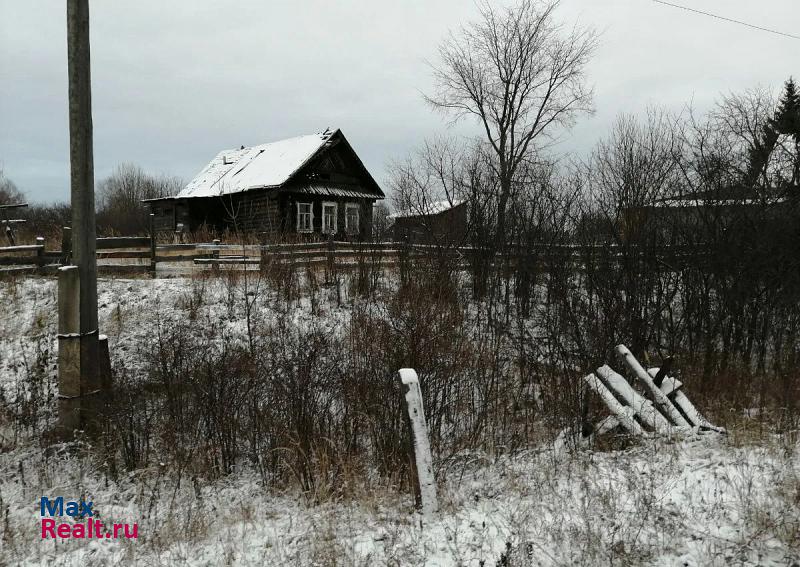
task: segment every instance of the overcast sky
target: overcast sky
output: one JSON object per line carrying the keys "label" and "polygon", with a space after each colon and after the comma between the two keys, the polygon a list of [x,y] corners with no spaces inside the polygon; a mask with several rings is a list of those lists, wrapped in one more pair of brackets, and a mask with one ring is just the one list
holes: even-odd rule
{"label": "overcast sky", "polygon": [[[191,178],[221,149],[256,144],[333,127],[341,128],[379,183],[385,182],[388,162],[405,156],[424,139],[437,133],[469,134],[475,127],[468,123],[454,127],[424,104],[420,92],[430,92],[431,76],[425,60],[435,60],[436,47],[448,31],[475,17],[477,10],[472,0],[303,0],[283,1],[139,0],[135,2],[91,0],[91,42],[96,180],[108,175],[118,163],[133,162],[152,172]],[[790,74],[800,75],[800,42],[643,0],[563,0],[558,16],[566,22],[595,26],[603,35],[589,72],[596,91],[596,115],[581,119],[559,150],[587,152],[620,112],[640,112],[650,103],[678,109],[691,100],[698,109],[708,108],[720,94],[761,85],[778,89]],[[0,0],[0,163],[7,174],[34,202],[68,200],[69,188],[65,1],[52,0]],[[800,29],[799,0],[671,0],[677,3],[790,33]]]}

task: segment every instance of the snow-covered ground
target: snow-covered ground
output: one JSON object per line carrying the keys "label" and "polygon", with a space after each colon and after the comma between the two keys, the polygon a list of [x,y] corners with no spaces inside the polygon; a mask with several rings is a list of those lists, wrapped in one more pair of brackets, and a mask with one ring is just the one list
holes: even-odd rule
{"label": "snow-covered ground", "polygon": [[[133,565],[665,565],[792,565],[800,560],[800,448],[797,437],[751,432],[744,417],[728,437],[705,435],[679,440],[651,440],[614,450],[589,450],[556,456],[547,443],[510,456],[465,453],[435,465],[442,511],[428,520],[413,512],[412,500],[384,479],[351,477],[343,496],[307,495],[293,488],[265,490],[256,474],[244,469],[214,482],[200,481],[159,464],[112,479],[99,465],[96,453],[82,442],[42,449],[34,437],[15,439],[8,423],[0,427],[0,564]],[[188,279],[105,279],[100,282],[101,331],[109,335],[114,355],[133,362],[144,337],[153,330],[156,304],[163,323],[191,316],[200,325],[212,312],[230,332],[244,333],[240,316],[226,317],[228,299],[225,284],[210,282],[199,305],[195,301],[198,282]],[[53,361],[41,351],[55,348],[56,288],[54,280],[26,278],[0,284],[0,382],[5,400],[13,399],[22,376],[38,360]],[[137,522],[138,540],[41,540],[40,500],[43,496],[90,500],[103,522]],[[322,315],[333,326],[348,316],[347,308],[328,308]],[[297,309],[298,320],[309,316],[309,306],[301,300]],[[55,395],[50,384],[45,395]]]}

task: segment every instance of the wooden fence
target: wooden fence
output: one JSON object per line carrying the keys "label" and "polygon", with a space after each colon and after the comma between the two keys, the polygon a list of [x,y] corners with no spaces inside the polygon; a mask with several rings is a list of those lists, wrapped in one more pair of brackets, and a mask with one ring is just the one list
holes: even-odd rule
{"label": "wooden fence", "polygon": [[[209,243],[159,243],[151,237],[104,237],[97,239],[97,260],[99,273],[154,274],[159,272],[180,274],[200,270],[238,270],[255,269],[284,264],[307,268],[346,269],[367,265],[373,268],[395,266],[406,260],[431,259],[449,259],[456,267],[465,267],[488,250],[476,247],[448,247],[392,242],[369,242],[361,243],[336,241],[263,245],[223,243],[217,240]],[[492,256],[492,263],[506,257],[511,267],[523,262],[555,261],[572,263],[579,270],[588,259],[615,261],[623,256],[630,257],[632,251],[613,246],[594,246],[541,244],[527,247],[509,247],[505,254]],[[59,266],[69,264],[71,235],[66,228],[60,249],[49,249],[42,237],[36,238],[36,244],[0,247],[0,273],[54,273]],[[642,251],[642,257],[670,268],[687,263],[687,259],[696,260],[701,253],[696,249],[674,246]]]}
{"label": "wooden fence", "polygon": [[[373,266],[383,267],[396,264],[401,256],[416,257],[428,256],[430,251],[391,243],[366,243],[334,242],[263,245],[226,244],[216,240],[209,243],[161,244],[148,237],[105,237],[96,240],[98,273],[156,273],[162,271],[190,272],[197,270],[231,269],[242,270],[287,263],[303,267],[347,268],[356,266],[360,262],[368,262]],[[60,249],[49,249],[41,237],[36,239],[36,244],[0,247],[0,274],[23,273],[53,274],[59,267],[70,263],[70,241],[68,233],[63,240]]]}

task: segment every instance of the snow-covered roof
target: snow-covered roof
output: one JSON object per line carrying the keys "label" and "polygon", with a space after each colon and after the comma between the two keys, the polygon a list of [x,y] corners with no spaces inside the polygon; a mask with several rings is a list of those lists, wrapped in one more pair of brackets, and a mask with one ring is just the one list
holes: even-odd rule
{"label": "snow-covered roof", "polygon": [[394,213],[388,216],[390,219],[394,219],[427,215],[436,215],[457,207],[465,202],[462,200],[443,200],[439,201],[428,202],[412,210]]}
{"label": "snow-covered roof", "polygon": [[786,198],[759,199],[737,199],[718,200],[708,199],[687,199],[674,198],[661,200],[652,206],[659,208],[661,207],[684,208],[715,207],[736,206],[759,206],[775,204],[780,204],[786,201]]}
{"label": "snow-covered roof", "polygon": [[208,197],[237,193],[251,189],[280,186],[286,182],[321,149],[336,131],[329,130],[323,133],[300,136],[247,148],[235,149],[221,151],[205,168],[178,193],[177,198]]}

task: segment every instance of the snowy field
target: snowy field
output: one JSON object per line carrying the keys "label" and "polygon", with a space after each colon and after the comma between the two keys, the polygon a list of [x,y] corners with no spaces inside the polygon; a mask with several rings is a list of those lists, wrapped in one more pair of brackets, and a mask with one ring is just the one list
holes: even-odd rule
{"label": "snowy field", "polygon": [[[0,430],[0,565],[435,565],[687,565],[795,565],[800,563],[800,447],[797,434],[775,435],[742,416],[730,422],[730,436],[706,435],[628,444],[616,442],[592,450],[555,455],[547,442],[510,456],[464,453],[436,465],[442,511],[428,520],[413,512],[412,500],[386,479],[351,477],[342,497],[301,493],[298,489],[268,490],[245,468],[212,483],[178,475],[165,464],[120,474],[115,481],[101,469],[89,444],[77,443],[42,449],[37,437],[18,437],[5,421]],[[0,377],[4,401],[13,400],[22,376],[38,360],[53,361],[41,351],[55,348],[56,286],[53,280],[28,278],[0,284]],[[142,338],[153,330],[154,307],[159,305],[163,324],[199,308],[192,302],[194,281],[186,279],[104,279],[99,283],[101,331],[109,335],[113,356],[134,360]],[[73,500],[85,495],[103,521],[138,523],[138,540],[41,540],[40,498],[60,496]],[[226,311],[226,290],[221,284],[209,290],[196,319]],[[346,306],[321,313],[334,326],[348,315]],[[220,316],[229,333],[243,333],[241,318]],[[298,322],[312,315],[302,300],[296,306]],[[51,383],[44,385],[48,397],[55,396]]]}

